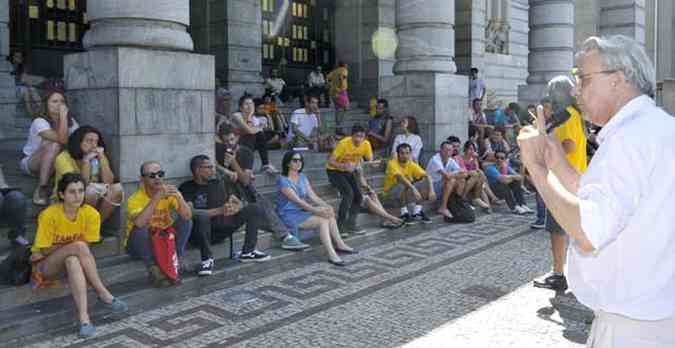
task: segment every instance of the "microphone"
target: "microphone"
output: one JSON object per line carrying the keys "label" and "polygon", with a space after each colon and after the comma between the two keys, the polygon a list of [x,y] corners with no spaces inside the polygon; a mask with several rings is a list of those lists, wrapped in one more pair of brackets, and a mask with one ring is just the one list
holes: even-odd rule
{"label": "microphone", "polygon": [[565,108],[557,108],[558,110],[554,112],[551,116],[550,122],[546,125],[546,134],[550,133],[556,128],[560,126],[566,122],[571,116],[570,112]]}

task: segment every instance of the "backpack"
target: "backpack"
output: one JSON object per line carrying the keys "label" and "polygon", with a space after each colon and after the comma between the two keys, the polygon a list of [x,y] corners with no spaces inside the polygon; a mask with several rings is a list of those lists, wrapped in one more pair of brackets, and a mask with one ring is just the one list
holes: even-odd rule
{"label": "backpack", "polygon": [[0,283],[18,286],[26,284],[30,281],[32,266],[30,262],[31,251],[29,246],[16,246],[11,249],[9,255],[0,264]]}
{"label": "backpack", "polygon": [[452,214],[453,218],[447,220],[448,222],[457,223],[471,223],[475,221],[475,212],[466,200],[456,193],[452,193],[448,200],[447,207],[451,214]]}

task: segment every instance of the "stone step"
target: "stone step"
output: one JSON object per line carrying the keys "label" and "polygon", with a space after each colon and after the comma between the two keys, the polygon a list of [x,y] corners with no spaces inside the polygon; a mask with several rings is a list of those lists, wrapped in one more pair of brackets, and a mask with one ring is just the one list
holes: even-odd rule
{"label": "stone step", "polygon": [[[48,289],[32,290],[27,285],[18,288],[12,287],[0,288],[0,341],[20,345],[20,339],[52,330],[74,328],[75,317],[73,311],[74,306],[68,289]],[[204,284],[210,278],[200,278],[193,275],[186,275],[181,286],[162,290],[153,289],[148,283],[145,268],[140,262],[131,260],[128,256],[122,255],[97,261],[100,275],[112,293],[129,302],[132,309],[147,300],[178,296],[181,288]],[[255,277],[255,265],[245,265],[229,259],[229,246],[213,248],[217,265],[212,279],[227,274],[238,279]],[[379,220],[366,214],[359,214],[359,224],[367,223],[366,235],[349,237],[347,242],[357,249],[371,237],[389,231],[378,227]],[[267,250],[274,258],[289,257],[294,253],[275,248],[279,243],[268,233],[262,233],[259,239],[258,248]],[[304,232],[308,237],[311,248],[300,253],[302,259],[325,260],[325,255],[316,233]],[[90,314],[95,322],[110,321],[109,317],[100,306],[95,306],[95,296],[90,290],[89,294]],[[199,260],[198,250],[190,249],[187,256],[191,263],[196,264]],[[238,248],[243,243],[241,236],[237,236],[234,243]],[[432,214],[432,219],[436,224],[442,221],[440,216]],[[434,204],[430,203],[424,207],[431,212]],[[157,297],[160,291],[163,296]],[[408,228],[401,229],[404,233]]]}

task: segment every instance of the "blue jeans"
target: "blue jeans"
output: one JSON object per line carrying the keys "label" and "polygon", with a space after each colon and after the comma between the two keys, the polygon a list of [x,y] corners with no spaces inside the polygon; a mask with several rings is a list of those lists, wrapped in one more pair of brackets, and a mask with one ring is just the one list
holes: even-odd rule
{"label": "blue jeans", "polygon": [[536,223],[539,224],[545,224],[546,220],[546,208],[543,200],[539,194],[537,193],[535,197],[536,201]]}
{"label": "blue jeans", "polygon": [[6,221],[10,229],[8,236],[9,240],[13,240],[20,236],[24,236],[25,232],[25,228],[24,224],[27,210],[27,202],[26,198],[21,191],[15,190],[0,190],[0,219]]}
{"label": "blue jeans", "polygon": [[[142,260],[148,265],[155,264],[153,249],[150,232],[150,227],[134,227],[130,233],[129,239],[127,243],[127,252],[134,258]],[[192,220],[185,220],[179,217],[174,223],[173,227],[176,231],[176,254],[179,259],[184,255],[187,243],[189,239],[193,224]]]}

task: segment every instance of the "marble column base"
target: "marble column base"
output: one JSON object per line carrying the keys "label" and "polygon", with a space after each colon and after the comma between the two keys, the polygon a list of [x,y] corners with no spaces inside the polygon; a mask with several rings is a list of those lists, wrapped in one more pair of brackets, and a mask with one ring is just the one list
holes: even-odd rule
{"label": "marble column base", "polygon": [[388,99],[390,112],[398,120],[406,116],[413,116],[417,118],[421,136],[424,142],[425,152],[437,151],[441,143],[450,135],[458,136],[461,140],[466,140],[468,136],[468,78],[464,76],[438,73],[410,73],[410,74],[382,77],[380,81],[382,97]]}
{"label": "marble column base", "polygon": [[[110,47],[64,56],[64,79],[71,109],[81,125],[90,125],[99,129],[103,134],[112,168],[116,177],[124,186],[128,196],[134,192],[140,177],[140,166],[144,161],[155,160],[161,163],[168,182],[177,183],[190,176],[189,161],[193,155],[205,154],[213,158],[214,150],[214,56],[177,51],[166,51],[138,48]],[[125,209],[121,210],[114,222],[123,227]]]}

